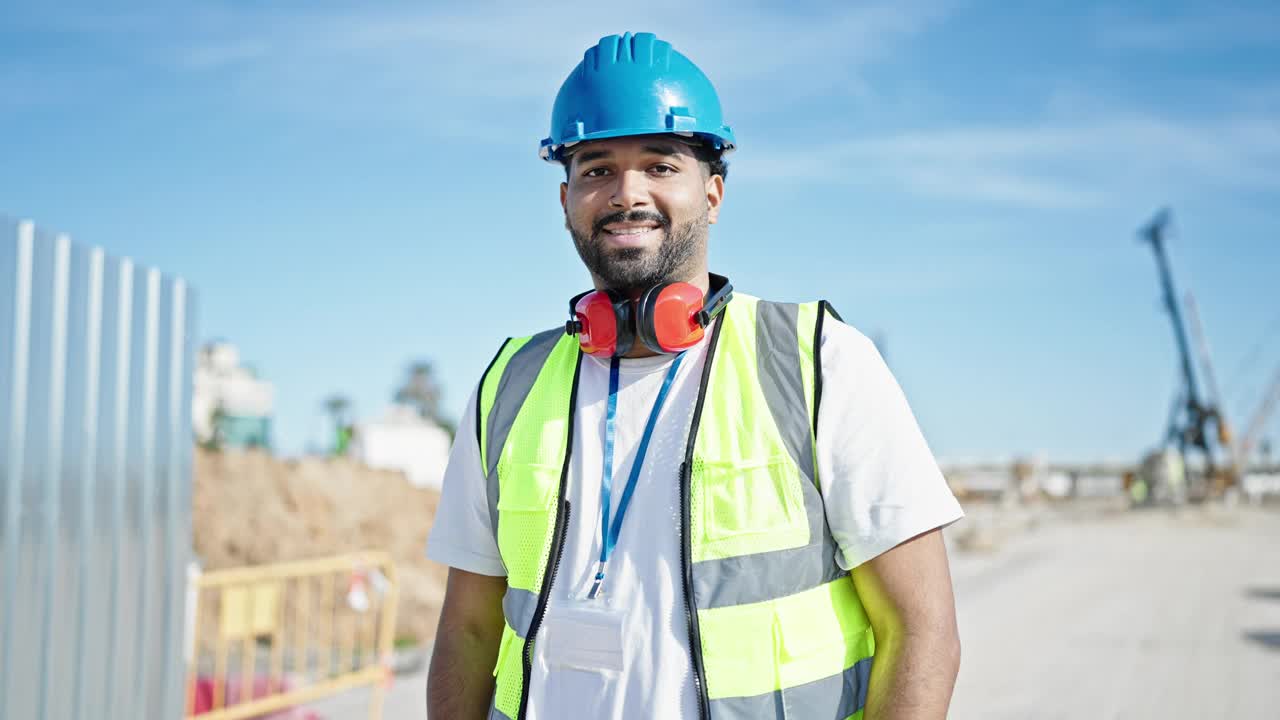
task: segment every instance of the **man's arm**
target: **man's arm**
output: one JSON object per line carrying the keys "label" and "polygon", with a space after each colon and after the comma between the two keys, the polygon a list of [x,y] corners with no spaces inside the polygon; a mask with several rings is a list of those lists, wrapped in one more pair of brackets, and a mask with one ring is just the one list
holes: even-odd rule
{"label": "man's arm", "polygon": [[493,577],[451,568],[428,675],[427,692],[428,718],[446,720],[484,720],[487,716],[494,687],[493,669],[496,662],[503,626],[502,599],[507,588],[506,577]]}
{"label": "man's arm", "polygon": [[865,720],[925,719],[946,717],[960,663],[960,646],[950,574],[941,530],[933,530],[914,537],[852,570],[853,581],[873,627],[876,647],[864,714]]}

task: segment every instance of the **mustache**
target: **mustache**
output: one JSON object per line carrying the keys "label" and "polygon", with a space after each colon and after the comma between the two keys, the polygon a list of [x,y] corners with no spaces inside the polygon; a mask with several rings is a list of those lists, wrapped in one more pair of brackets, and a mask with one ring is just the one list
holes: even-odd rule
{"label": "mustache", "polygon": [[670,220],[664,215],[652,211],[634,210],[632,211],[621,211],[607,215],[598,219],[593,223],[592,234],[593,238],[603,232],[606,225],[621,222],[655,222],[664,230],[670,231]]}

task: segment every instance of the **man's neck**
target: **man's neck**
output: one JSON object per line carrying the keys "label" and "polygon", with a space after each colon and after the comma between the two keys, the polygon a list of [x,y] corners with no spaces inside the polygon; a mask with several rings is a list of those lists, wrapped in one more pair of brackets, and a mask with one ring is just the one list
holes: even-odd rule
{"label": "man's neck", "polygon": [[[706,269],[701,269],[683,277],[674,278],[664,282],[685,282],[699,288],[705,296],[709,292],[710,283],[709,274]],[[624,288],[620,291],[630,296],[633,301],[638,300],[649,287]],[[595,289],[601,291],[612,290],[619,290],[608,285],[604,280],[592,273],[592,282]]]}
{"label": "man's neck", "polygon": [[621,357],[624,359],[633,359],[653,357],[663,354],[655,352],[642,342],[637,339],[634,343],[630,351]]}

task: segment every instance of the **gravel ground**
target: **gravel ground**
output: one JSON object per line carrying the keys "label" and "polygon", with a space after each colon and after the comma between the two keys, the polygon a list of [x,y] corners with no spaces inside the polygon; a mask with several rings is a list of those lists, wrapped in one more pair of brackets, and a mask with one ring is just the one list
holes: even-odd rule
{"label": "gravel ground", "polygon": [[[949,530],[964,657],[950,716],[957,719],[1110,718],[1170,720],[1216,718],[1272,720],[1280,716],[1280,512],[1254,509],[1123,512],[1079,506],[1052,510],[974,508],[967,520]],[[388,693],[385,719],[424,719],[425,672],[399,677]],[[355,691],[313,707],[327,720],[354,720],[367,717],[368,691]]]}

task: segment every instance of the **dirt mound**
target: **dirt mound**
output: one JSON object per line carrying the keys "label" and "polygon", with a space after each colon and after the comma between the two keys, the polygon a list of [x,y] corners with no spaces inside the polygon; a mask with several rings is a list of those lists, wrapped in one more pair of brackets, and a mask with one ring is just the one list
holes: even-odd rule
{"label": "dirt mound", "polygon": [[193,524],[195,551],[206,570],[297,560],[361,550],[385,550],[393,556],[400,574],[402,591],[396,635],[424,642],[434,636],[448,569],[426,559],[424,551],[439,499],[437,491],[412,486],[401,473],[371,469],[351,460],[314,458],[286,462],[261,452],[212,452],[196,449],[194,461]]}

